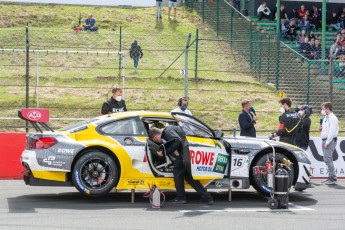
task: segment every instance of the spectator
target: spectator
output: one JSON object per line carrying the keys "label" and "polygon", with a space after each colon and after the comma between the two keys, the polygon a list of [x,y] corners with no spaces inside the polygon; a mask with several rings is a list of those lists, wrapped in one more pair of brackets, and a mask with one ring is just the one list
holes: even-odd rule
{"label": "spectator", "polygon": [[329,18],[329,23],[328,27],[329,29],[332,28],[334,30],[340,30],[340,24],[339,19],[337,15],[338,14],[334,12],[333,11],[332,16],[333,17]]}
{"label": "spectator", "polygon": [[300,9],[298,11],[298,20],[302,20],[303,18],[306,14],[306,10],[304,5],[301,5]]}
{"label": "spectator", "polygon": [[312,9],[310,13],[310,21],[311,23],[315,28],[317,31],[321,26],[321,15],[319,11],[315,5],[314,6],[313,4]]}
{"label": "spectator", "polygon": [[264,18],[270,19],[271,12],[269,8],[267,6],[266,2],[262,2],[262,3],[257,10],[257,14],[260,21],[263,17]]}
{"label": "spectator", "polygon": [[330,58],[335,59],[337,55],[337,54],[340,50],[340,36],[337,36],[334,40],[334,44],[331,46],[329,56]]}
{"label": "spectator", "polygon": [[322,40],[322,35],[320,34],[316,36],[318,37],[315,39],[319,40],[320,44]]}
{"label": "spectator", "polygon": [[341,46],[341,50],[337,52],[336,58],[338,58],[342,56],[345,56],[345,44]]}
{"label": "spectator", "polygon": [[345,27],[345,13],[342,13],[339,19],[340,27],[342,29],[344,29]]}
{"label": "spectator", "polygon": [[321,54],[322,52],[320,42],[317,38],[315,41],[314,47],[313,45],[312,50],[312,55],[315,60],[317,60],[321,59]]}
{"label": "spectator", "polygon": [[303,28],[306,32],[307,34],[310,30],[310,21],[307,14],[306,14],[300,22],[300,27],[303,31]]}
{"label": "spectator", "polygon": [[233,7],[235,7],[239,12],[240,10],[240,0],[231,0]]}
{"label": "spectator", "polygon": [[[281,5],[280,10],[280,19],[286,19],[288,22],[289,18],[285,9],[285,7],[282,3]],[[276,17],[276,14],[275,13],[272,19],[273,21]]]}
{"label": "spectator", "polygon": [[345,45],[345,28],[341,30],[340,35],[341,37],[340,40],[341,38],[340,42],[340,46],[341,46]]}
{"label": "spectator", "polygon": [[239,115],[238,120],[240,127],[241,131],[240,134],[241,136],[256,137],[256,131],[254,125],[257,123],[255,122],[259,119],[254,114],[250,113],[251,103],[251,101],[247,100],[246,100],[242,102],[242,111]]}
{"label": "spectator", "polygon": [[293,8],[291,13],[290,14],[290,20],[294,19],[298,19],[299,16],[297,11],[295,11],[297,10]]}
{"label": "spectator", "polygon": [[298,35],[297,40],[298,43],[303,43],[305,41],[305,37],[307,37],[306,32],[306,30],[304,29],[302,29],[300,34]]}
{"label": "spectator", "polygon": [[110,113],[114,113],[123,112],[127,111],[126,104],[124,100],[122,98],[122,92],[121,88],[113,88],[112,91],[112,96],[110,99],[103,103],[103,105],[101,111],[101,115],[105,115]]}
{"label": "spectator", "polygon": [[285,23],[286,25],[286,19],[281,19],[281,35],[283,38],[286,32],[286,28]]}
{"label": "spectator", "polygon": [[297,33],[297,28],[296,28],[294,20],[291,20],[288,26],[286,27],[285,38],[291,41],[294,41],[296,39]]}
{"label": "spectator", "polygon": [[310,38],[306,37],[304,38],[304,42],[300,44],[300,53],[305,57],[308,59],[311,59],[311,54],[312,48],[309,42],[309,39]]}
{"label": "spectator", "polygon": [[171,15],[171,8],[174,8],[174,19],[176,19],[176,14],[177,0],[169,0],[168,7],[168,18],[171,19],[173,18],[169,15]]}
{"label": "spectator", "polygon": [[98,29],[98,26],[96,26],[96,21],[92,16],[92,14],[89,14],[87,19],[85,19],[84,28],[84,30],[93,31],[98,31],[99,27]]}
{"label": "spectator", "polygon": [[188,102],[189,98],[187,97],[180,97],[177,104],[178,104],[178,107],[172,110],[171,112],[175,112],[184,113],[188,115],[192,116],[192,114],[190,110],[188,110]]}
{"label": "spectator", "polygon": [[143,53],[141,47],[138,45],[136,39],[131,45],[130,54],[130,58],[134,60],[134,71],[136,72],[139,62],[139,58],[141,59],[143,57]]}
{"label": "spectator", "polygon": [[156,19],[162,19],[162,0],[156,0]]}
{"label": "spectator", "polygon": [[315,35],[313,31],[309,31],[308,37],[310,41],[312,39],[316,40],[316,39]]}

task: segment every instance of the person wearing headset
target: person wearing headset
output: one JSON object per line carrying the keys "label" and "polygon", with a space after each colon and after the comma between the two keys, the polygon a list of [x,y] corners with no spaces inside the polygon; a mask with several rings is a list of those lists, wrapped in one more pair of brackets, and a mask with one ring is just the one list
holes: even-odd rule
{"label": "person wearing headset", "polygon": [[188,102],[189,98],[187,97],[180,97],[178,101],[178,107],[172,110],[171,112],[175,112],[184,113],[188,115],[192,116],[192,114],[190,110],[188,110]]}
{"label": "person wearing headset", "polygon": [[302,106],[301,106],[298,112],[299,115],[302,120],[298,128],[296,135],[296,145],[300,148],[306,151],[308,149],[309,145],[309,141],[310,137],[309,137],[311,122],[310,116],[312,112],[312,107],[311,109],[308,105],[304,105]]}

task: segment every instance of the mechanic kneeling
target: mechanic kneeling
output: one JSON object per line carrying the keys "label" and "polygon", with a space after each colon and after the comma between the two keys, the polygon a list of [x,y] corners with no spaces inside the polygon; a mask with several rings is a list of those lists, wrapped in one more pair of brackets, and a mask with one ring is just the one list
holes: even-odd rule
{"label": "mechanic kneeling", "polygon": [[[149,139],[157,143],[161,144],[161,151],[157,152],[158,155],[163,156],[163,151],[172,159],[174,167],[173,170],[174,179],[177,196],[171,202],[178,204],[187,204],[184,184],[185,179],[201,196],[203,201],[210,205],[214,202],[212,197],[206,190],[200,182],[201,181],[194,180],[190,171],[184,166],[183,159],[184,154],[189,155],[189,151],[188,142],[184,133],[181,127],[177,126],[168,126],[162,131],[157,128],[153,128],[149,130]],[[165,141],[163,144],[163,140]]]}
{"label": "mechanic kneeling", "polygon": [[279,128],[277,132],[272,134],[275,137],[280,136],[280,141],[294,145],[296,145],[296,141],[295,139],[298,126],[300,125],[301,119],[298,114],[295,110],[291,108],[292,103],[290,99],[288,98],[284,98],[279,101],[280,105],[280,110],[282,114],[279,118],[279,124],[280,122]]}

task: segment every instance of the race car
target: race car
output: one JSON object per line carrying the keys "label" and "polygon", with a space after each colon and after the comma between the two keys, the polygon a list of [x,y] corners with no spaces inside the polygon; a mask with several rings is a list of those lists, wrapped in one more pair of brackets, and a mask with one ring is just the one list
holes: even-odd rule
{"label": "race car", "polygon": [[[259,165],[264,166],[268,155],[272,154],[272,144],[275,148],[277,153],[276,159],[279,163],[285,157],[293,163],[291,182],[297,190],[306,189],[310,184],[310,162],[305,151],[289,145],[273,141],[267,141],[251,138],[225,138],[220,130],[213,130],[196,118],[182,113],[170,113],[138,111],[117,113],[101,116],[66,127],[58,130],[39,133],[28,133],[26,149],[22,152],[21,161],[26,170],[24,180],[27,185],[38,186],[75,186],[78,191],[84,194],[92,196],[100,196],[109,193],[112,189],[123,190],[133,189],[140,190],[147,190],[153,183],[161,189],[175,189],[173,177],[173,163],[167,155],[163,159],[159,159],[148,137],[148,130],[153,127],[163,128],[168,125],[180,126],[186,134],[190,151],[184,162],[186,168],[190,170],[194,179],[199,180],[207,188],[213,188],[226,189],[231,187],[245,189],[253,185],[256,190],[266,195],[270,194],[270,189],[267,185],[265,175],[253,178],[252,167]],[[187,183],[185,188],[191,188]]]}

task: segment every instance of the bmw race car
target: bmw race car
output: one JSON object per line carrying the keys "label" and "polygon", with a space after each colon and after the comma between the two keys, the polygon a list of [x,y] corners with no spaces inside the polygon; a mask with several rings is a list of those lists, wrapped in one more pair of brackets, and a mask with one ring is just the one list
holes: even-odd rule
{"label": "bmw race car", "polygon": [[[290,145],[274,141],[266,141],[253,138],[240,137],[236,138],[224,138],[222,131],[215,131],[194,117],[179,113],[140,112],[117,113],[101,116],[66,127],[59,130],[40,133],[27,133],[27,146],[22,154],[21,159],[22,165],[27,169],[24,176],[24,180],[27,185],[38,186],[75,186],[81,193],[93,196],[98,196],[106,194],[114,188],[121,190],[135,189],[140,190],[147,190],[150,184],[155,184],[161,189],[174,189],[173,166],[171,159],[167,156],[162,159],[158,159],[155,150],[151,148],[148,138],[148,130],[152,127],[162,128],[168,125],[178,125],[183,129],[189,142],[190,154],[184,162],[187,169],[191,170],[194,179],[199,180],[206,188],[219,189],[233,188],[246,189],[251,185],[258,191],[266,195],[270,194],[270,189],[267,185],[265,175],[254,177],[252,167],[257,166],[264,166],[268,156],[272,153],[272,144],[276,151],[276,159],[279,163],[284,158],[288,159],[294,164],[290,172],[291,182],[297,190],[304,190],[310,186],[310,162],[305,151]],[[186,183],[187,188],[191,187]]]}

